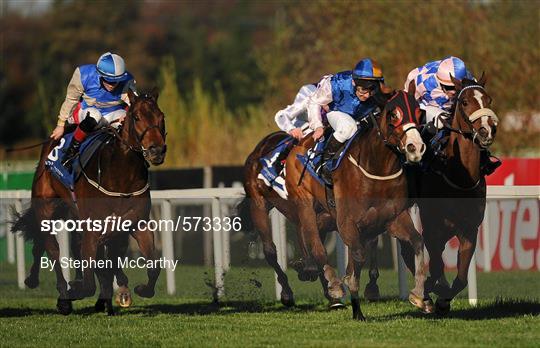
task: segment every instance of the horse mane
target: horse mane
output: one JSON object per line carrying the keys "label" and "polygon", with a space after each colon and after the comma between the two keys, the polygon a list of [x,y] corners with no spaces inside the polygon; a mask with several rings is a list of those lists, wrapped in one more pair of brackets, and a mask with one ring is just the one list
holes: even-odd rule
{"label": "horse mane", "polygon": [[478,81],[477,81],[473,79],[464,78],[461,80],[462,88],[475,85],[478,85]]}

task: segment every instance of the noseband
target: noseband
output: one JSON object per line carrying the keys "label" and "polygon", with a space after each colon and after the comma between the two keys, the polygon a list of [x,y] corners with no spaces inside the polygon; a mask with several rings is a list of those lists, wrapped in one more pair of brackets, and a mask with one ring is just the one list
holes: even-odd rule
{"label": "noseband", "polygon": [[462,135],[466,138],[470,139],[476,144],[481,147],[483,147],[476,140],[478,136],[478,131],[474,128],[473,123],[480,118],[486,116],[492,119],[496,127],[499,121],[497,116],[492,109],[488,108],[481,108],[468,115],[466,113],[463,109],[463,103],[462,94],[465,90],[472,89],[476,89],[480,90],[485,94],[487,94],[483,86],[479,85],[470,85],[462,88],[458,95],[457,100],[457,108],[456,113],[459,112],[468,125],[471,130],[464,130],[460,128],[453,128],[447,121],[443,121],[444,127],[451,131],[458,133]]}

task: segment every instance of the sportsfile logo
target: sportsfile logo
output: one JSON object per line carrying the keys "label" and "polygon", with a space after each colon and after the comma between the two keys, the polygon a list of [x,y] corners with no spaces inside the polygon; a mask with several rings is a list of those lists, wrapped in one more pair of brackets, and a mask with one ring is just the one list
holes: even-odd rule
{"label": "sportsfile logo", "polygon": [[86,231],[93,232],[98,232],[105,234],[112,231],[116,231],[129,233],[139,230],[148,230],[153,232],[160,231],[196,231],[200,229],[206,232],[211,231],[233,231],[237,232],[242,230],[241,217],[226,217],[220,218],[178,216],[176,220],[167,219],[163,220],[140,220],[136,222],[116,216],[108,216],[104,219],[92,219],[88,218],[84,220],[41,220],[41,231],[56,235],[60,232],[64,231],[71,232],[82,232]]}

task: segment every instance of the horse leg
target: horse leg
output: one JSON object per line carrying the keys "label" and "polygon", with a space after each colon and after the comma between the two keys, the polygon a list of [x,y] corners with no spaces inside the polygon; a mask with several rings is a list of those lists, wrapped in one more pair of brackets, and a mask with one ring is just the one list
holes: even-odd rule
{"label": "horse leg", "polygon": [[114,276],[116,276],[116,282],[119,287],[116,293],[115,301],[120,307],[125,308],[130,307],[132,303],[132,299],[130,291],[128,285],[128,278],[123,270],[115,260],[117,261],[121,258],[125,257],[128,246],[128,241],[129,235],[126,235],[125,238],[119,238],[111,243],[111,247],[109,249],[113,263],[117,267],[114,267]]}
{"label": "horse leg", "polygon": [[33,263],[31,267],[29,276],[25,280],[24,282],[27,287],[31,289],[37,288],[39,284],[39,278],[40,264],[41,258],[45,250],[42,239],[41,241],[42,236],[39,235],[34,238],[32,247]]}
{"label": "horse leg", "polygon": [[432,313],[432,307],[431,300],[425,290],[426,276],[424,266],[424,244],[423,239],[416,229],[407,211],[405,211],[387,225],[387,230],[389,234],[397,238],[401,241],[410,245],[414,251],[414,264],[410,264],[409,267],[413,273],[415,280],[415,286],[409,295],[409,302],[426,313]]}
{"label": "horse leg", "polygon": [[[113,287],[114,267],[110,269],[108,268],[98,268],[95,272],[99,282],[100,286],[100,293],[94,307],[96,312],[102,312],[106,310],[109,316],[114,316],[114,309],[112,303]],[[107,256],[104,254],[108,254],[108,250],[104,250],[109,247],[100,247],[98,253],[97,257],[103,260]],[[107,257],[107,259],[111,260],[114,264],[117,260]]]}
{"label": "horse leg", "polygon": [[344,282],[349,289],[351,300],[351,305],[353,312],[353,319],[364,321],[366,320],[361,310],[359,292],[359,285],[361,270],[366,261],[366,245],[360,239],[359,233],[351,220],[349,222],[341,226],[340,231],[345,243],[349,247],[347,270],[346,275],[344,278]]}
{"label": "horse leg", "polygon": [[317,228],[315,211],[313,209],[313,203],[306,199],[305,201],[301,202],[298,208],[299,218],[299,229],[304,238],[307,243],[308,249],[318,265],[318,272],[319,274],[321,269],[323,274],[328,283],[328,293],[332,299],[341,299],[345,294],[342,282],[337,275],[337,273],[331,265],[329,265],[325,248],[322,242]]}
{"label": "horse leg", "polygon": [[277,275],[277,279],[282,288],[281,294],[280,295],[282,304],[288,307],[295,305],[294,296],[291,288],[288,282],[288,277],[282,269],[277,260],[277,252],[275,244],[273,243],[272,234],[269,221],[267,205],[262,197],[260,199],[256,198],[250,199],[249,204],[250,205],[249,209],[255,229],[257,230],[263,244],[263,250],[267,263],[273,268]]}
{"label": "horse leg", "polygon": [[[82,237],[81,233],[77,231],[73,231],[71,235],[70,242],[70,247],[73,259],[77,260],[81,260],[81,241]],[[70,288],[79,290],[79,292],[82,287],[83,279],[83,272],[81,267],[75,267],[75,279],[69,282]]]}
{"label": "horse leg", "polygon": [[447,314],[450,309],[450,301],[456,296],[468,285],[468,272],[472,257],[475,251],[476,245],[476,234],[470,236],[458,235],[459,242],[459,246],[457,260],[457,266],[458,272],[453,282],[450,290],[448,296],[439,296],[436,302],[436,309],[439,314]]}
{"label": "horse leg", "polygon": [[369,273],[369,281],[366,285],[364,292],[364,297],[369,301],[378,301],[380,298],[380,291],[377,282],[379,274],[377,263],[377,252],[378,238],[376,237],[368,243],[368,247]]}
{"label": "horse leg", "polygon": [[[71,288],[69,292],[70,298],[76,300],[94,296],[96,289],[95,279],[94,274],[95,270],[91,266],[83,269],[83,280],[82,285],[79,289],[75,288]],[[91,231],[84,231],[81,247],[81,260],[90,266],[90,265],[97,260],[98,236],[97,234]]]}
{"label": "horse leg", "polygon": [[[147,260],[156,260],[157,258],[154,242],[154,235],[152,231],[146,230],[139,230],[131,234],[137,242],[142,255]],[[140,284],[135,287],[134,290],[139,296],[149,298],[153,297],[155,293],[155,285],[161,271],[161,267],[156,267],[157,262],[152,262],[153,267],[148,267],[147,272],[148,280],[147,284]]]}
{"label": "horse leg", "polygon": [[59,296],[57,300],[57,308],[60,313],[64,315],[69,315],[72,311],[72,303],[68,295],[68,285],[64,277],[62,272],[62,268],[59,261],[59,247],[56,239],[54,235],[48,235],[45,240],[45,248],[47,252],[49,259],[53,260],[54,264],[54,270],[56,274],[57,285],[56,286]]}

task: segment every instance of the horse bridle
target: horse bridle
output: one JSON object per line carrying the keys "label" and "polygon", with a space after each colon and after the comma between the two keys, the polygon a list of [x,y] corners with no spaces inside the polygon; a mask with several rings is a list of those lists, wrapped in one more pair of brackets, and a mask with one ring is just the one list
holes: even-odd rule
{"label": "horse bridle", "polygon": [[[135,129],[135,122],[136,120],[133,116],[133,120],[129,122],[128,134],[131,139],[133,137],[136,141],[136,147],[130,144],[124,140],[120,138],[123,144],[127,146],[130,150],[136,152],[141,153],[145,159],[149,157],[149,150],[145,148],[142,144],[142,142],[147,132],[155,128],[157,128],[164,142],[166,138],[166,134],[161,128],[159,124],[154,124],[150,125],[144,129],[142,133],[138,134]],[[147,94],[142,97],[150,98]]]}
{"label": "horse bridle", "polygon": [[462,94],[465,90],[472,89],[478,89],[487,94],[483,86],[477,84],[473,85],[467,86],[461,89],[457,97],[457,104],[456,108],[470,128],[470,130],[464,130],[460,128],[453,128],[450,123],[446,119],[443,122],[444,127],[452,132],[454,132],[462,135],[466,138],[471,139],[474,143],[483,148],[483,146],[476,141],[478,135],[478,131],[474,128],[473,123],[480,118],[486,116],[492,119],[496,127],[499,121],[497,116],[492,109],[488,108],[480,108],[469,115],[468,116],[464,110],[463,111]]}
{"label": "horse bridle", "polygon": [[[378,136],[383,139],[383,143],[393,151],[401,154],[404,152],[398,144],[401,144],[405,149],[402,139],[406,136],[407,132],[414,130],[418,130],[418,126],[416,125],[407,129],[399,136],[395,132],[396,129],[403,125],[403,121],[397,126],[392,126],[392,130],[387,138],[381,130],[381,129],[375,118],[378,114],[371,112],[369,115],[371,121],[377,129]],[[393,144],[388,140],[393,137],[397,138],[397,144]],[[387,103],[389,103],[392,99],[396,98],[399,93],[405,93],[402,91],[398,91],[396,95],[389,99]],[[411,112],[408,102],[407,98],[405,96],[406,104],[407,102],[408,111]]]}

